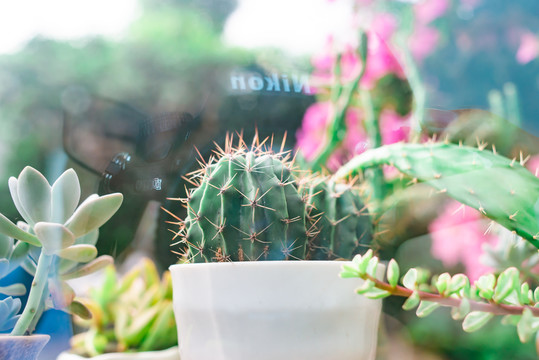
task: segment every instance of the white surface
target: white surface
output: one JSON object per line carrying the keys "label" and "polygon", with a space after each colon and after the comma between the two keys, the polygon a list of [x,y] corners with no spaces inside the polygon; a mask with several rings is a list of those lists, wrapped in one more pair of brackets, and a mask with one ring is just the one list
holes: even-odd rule
{"label": "white surface", "polygon": [[363,360],[374,359],[377,339],[377,331],[381,308],[381,301],[370,300],[355,293],[355,289],[362,283],[362,279],[342,279],[338,277],[343,262],[327,261],[264,261],[255,262],[171,265],[174,294],[174,309],[178,326],[180,353],[182,360],[274,360],[279,359],[300,360],[305,359],[314,360],[343,359]]}
{"label": "white surface", "polygon": [[[93,360],[179,360],[178,347],[174,347],[169,349],[160,351],[145,352],[135,353],[112,353],[100,355],[96,357],[90,358]],[[66,352],[62,352],[56,360],[87,360],[89,359],[81,356]]]}

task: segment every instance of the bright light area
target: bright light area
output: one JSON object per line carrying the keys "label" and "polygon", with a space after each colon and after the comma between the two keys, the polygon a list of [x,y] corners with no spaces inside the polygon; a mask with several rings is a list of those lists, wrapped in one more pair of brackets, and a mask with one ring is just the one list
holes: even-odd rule
{"label": "bright light area", "polygon": [[121,37],[130,23],[138,14],[137,4],[136,0],[99,0],[85,1],[63,0],[15,0],[13,1],[0,1],[0,53],[12,53],[23,47],[25,43],[37,35],[64,40],[82,38],[89,35],[99,34],[114,37]]}
{"label": "bright light area", "polygon": [[306,0],[274,0],[270,1],[240,0],[238,7],[227,21],[224,34],[225,41],[230,44],[248,48],[253,48],[270,46],[279,48],[294,54],[304,54],[323,49],[329,34],[332,34],[341,41],[351,40],[355,34],[351,34],[350,29],[352,21],[352,1]]}

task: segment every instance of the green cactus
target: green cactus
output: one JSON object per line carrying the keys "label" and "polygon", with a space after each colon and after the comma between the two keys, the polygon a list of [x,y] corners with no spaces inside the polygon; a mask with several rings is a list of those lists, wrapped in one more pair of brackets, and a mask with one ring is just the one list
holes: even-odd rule
{"label": "green cactus", "polygon": [[74,336],[71,341],[72,352],[84,356],[96,356],[100,354],[111,352],[132,352],[162,350],[177,345],[177,332],[172,305],[172,286],[170,272],[165,272],[160,280],[154,264],[150,259],[142,259],[135,267],[118,282],[118,276],[113,266],[107,266],[102,287],[93,289],[90,296],[81,300],[92,314],[92,319],[86,319],[75,317],[75,322],[82,327],[89,329],[85,332]]}
{"label": "green cactus", "polygon": [[361,200],[358,189],[352,184],[337,183],[324,176],[302,178],[300,191],[306,199],[308,212],[307,219],[311,230],[306,259],[313,260],[331,260],[340,258],[349,259],[361,252],[362,248],[367,249],[372,239],[372,222],[366,207]]}
{"label": "green cactus", "polygon": [[300,173],[293,170],[293,163],[288,160],[288,153],[273,153],[259,145],[250,151],[242,140],[238,149],[227,146],[218,159],[213,159],[194,174],[191,180],[197,187],[191,190],[187,199],[183,199],[188,209],[186,218],[176,223],[181,229],[175,234],[181,238],[177,243],[185,246],[184,255],[192,262],[206,262],[264,260],[324,260],[340,258],[351,259],[359,250],[360,242],[368,242],[371,237],[370,221],[356,188],[345,184],[326,183],[326,178],[314,176],[299,178]]}
{"label": "green cactus", "polygon": [[368,151],[354,158],[336,173],[336,178],[344,178],[355,172],[385,164],[394,166],[402,173],[417,181],[430,185],[460,202],[476,209],[486,216],[527,240],[539,249],[539,179],[526,169],[523,165],[527,159],[509,159],[484,149],[485,144],[481,144],[479,148],[440,143],[431,143],[427,144],[395,144]]}
{"label": "green cactus", "polygon": [[[9,187],[14,204],[25,222],[18,222],[17,226],[0,213],[0,232],[9,238],[0,238],[0,262],[5,271],[11,271],[15,264],[19,264],[34,277],[27,303],[11,334],[16,335],[28,334],[32,332],[46,306],[51,306],[55,308],[67,309],[82,316],[89,316],[87,309],[75,299],[75,294],[65,280],[86,275],[113,262],[110,256],[97,257],[97,250],[94,246],[97,240],[97,229],[102,225],[118,210],[123,198],[121,194],[113,194],[100,197],[93,194],[78,206],[80,195],[80,185],[76,173],[71,169],[63,173],[51,187],[42,174],[30,167],[25,167],[18,178],[10,177]],[[7,261],[12,263],[6,267]]]}

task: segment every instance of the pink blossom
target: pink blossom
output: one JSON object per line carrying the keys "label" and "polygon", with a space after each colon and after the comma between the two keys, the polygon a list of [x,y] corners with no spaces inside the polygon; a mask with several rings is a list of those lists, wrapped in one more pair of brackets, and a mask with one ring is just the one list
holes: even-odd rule
{"label": "pink blossom", "polygon": [[522,64],[526,64],[533,60],[539,56],[539,38],[534,34],[530,32],[525,32],[527,33],[522,34],[520,40],[520,45],[517,51],[516,58],[518,62]]}
{"label": "pink blossom", "polygon": [[420,62],[426,57],[433,52],[437,45],[439,41],[440,35],[437,29],[423,25],[417,24],[412,34],[409,38],[408,42],[409,42],[410,51],[412,55],[416,61]]}
{"label": "pink blossom", "polygon": [[431,252],[434,257],[442,261],[444,266],[451,267],[460,263],[464,265],[467,274],[473,282],[482,275],[493,271],[493,269],[482,264],[479,259],[483,252],[482,248],[483,244],[488,243],[494,245],[496,239],[495,235],[485,234],[488,224],[477,210],[460,204],[456,201],[451,201],[444,209],[442,213],[429,225],[429,230],[431,234],[432,244]]}
{"label": "pink blossom", "polygon": [[531,172],[537,177],[539,177],[539,155],[534,155],[536,156],[531,157],[529,161],[527,162],[526,166],[530,172]]}
{"label": "pink blossom", "polygon": [[418,22],[422,24],[427,24],[438,18],[444,14],[448,9],[450,5],[449,0],[424,0],[414,5],[414,9],[415,17]]}
{"label": "pink blossom", "polygon": [[403,117],[399,115],[390,109],[384,109],[380,116],[380,129],[382,137],[382,144],[392,144],[407,139],[408,135],[410,131],[410,121],[409,117]]}

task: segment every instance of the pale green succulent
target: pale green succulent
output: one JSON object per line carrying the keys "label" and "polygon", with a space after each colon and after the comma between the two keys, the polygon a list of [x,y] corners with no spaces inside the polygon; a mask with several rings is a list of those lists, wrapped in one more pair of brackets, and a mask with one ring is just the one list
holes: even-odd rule
{"label": "pale green succulent", "polygon": [[51,186],[41,173],[30,167],[25,167],[18,178],[13,177],[9,178],[9,188],[14,204],[25,222],[19,221],[16,225],[0,213],[0,233],[10,238],[0,238],[0,277],[6,274],[19,264],[35,278],[30,292],[28,302],[19,320],[13,330],[12,335],[21,335],[31,333],[45,307],[66,308],[82,316],[89,316],[87,309],[80,303],[74,300],[74,292],[65,280],[83,276],[112,263],[112,258],[108,256],[97,257],[96,241],[98,236],[97,229],[112,217],[123,201],[123,197],[120,193],[103,196],[91,195],[78,206],[81,192],[79,180],[74,170],[70,169],[64,172]]}
{"label": "pale green succulent", "polygon": [[172,285],[170,272],[166,271],[161,279],[153,262],[148,259],[142,259],[132,270],[120,279],[113,266],[106,267],[105,277],[99,288],[94,288],[89,297],[81,300],[93,315],[91,319],[74,318],[76,323],[88,331],[76,335],[71,339],[72,352],[85,356],[96,356],[103,353],[112,352],[136,352],[162,350],[177,345],[177,333],[172,304]]}

